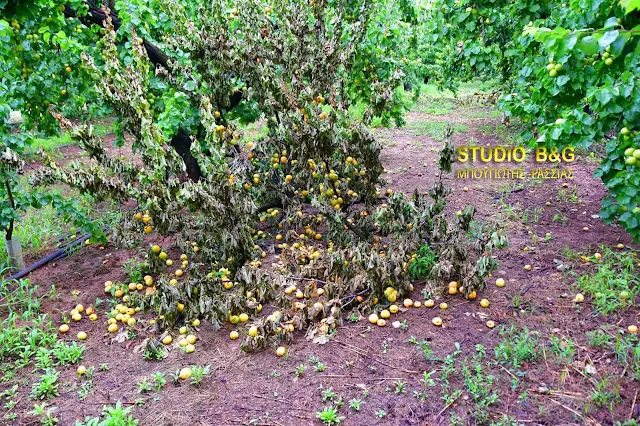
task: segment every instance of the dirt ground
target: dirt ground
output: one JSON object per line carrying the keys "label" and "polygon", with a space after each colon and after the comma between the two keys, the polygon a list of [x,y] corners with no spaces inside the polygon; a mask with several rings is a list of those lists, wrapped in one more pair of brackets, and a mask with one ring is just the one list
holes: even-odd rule
{"label": "dirt ground", "polygon": [[[574,179],[475,180],[458,178],[455,173],[464,166],[458,162],[446,182],[453,188],[449,209],[453,212],[468,204],[476,206],[478,218],[499,221],[508,231],[510,246],[496,253],[500,264],[497,274],[508,283],[502,290],[491,283],[475,302],[451,297],[446,312],[423,307],[399,313],[392,319],[406,322],[407,328],[370,328],[366,318],[354,323],[347,320],[329,344],[316,345],[299,333],[283,359],[270,350],[249,355],[239,351],[240,341],[229,341],[230,323],[217,332],[204,322],[199,328],[197,350],[189,355],[173,347],[163,362],[146,361],[133,350],[151,331],[137,325],[137,339],[114,343],[101,321],[83,321],[82,329],[88,333],[83,365],[96,367],[92,391],[82,402],[78,396],[79,380],[74,366],[62,367],[60,396],[50,400],[62,425],[71,425],[87,416],[97,416],[104,405],[114,405],[116,400],[133,407],[132,414],[144,425],[319,425],[316,413],[331,403],[321,399],[329,387],[345,404],[340,410],[343,425],[420,425],[459,424],[477,424],[473,417],[477,404],[458,367],[448,387],[462,390],[452,402],[445,399],[442,383],[431,387],[420,382],[426,372],[435,371],[434,380],[446,366],[442,359],[460,349],[456,359],[471,359],[481,344],[486,352],[483,374],[493,376],[493,382],[484,385],[497,392],[499,400],[490,406],[488,423],[508,416],[518,424],[534,425],[611,424],[640,416],[640,402],[636,402],[640,383],[631,379],[615,361],[615,354],[590,347],[586,333],[606,322],[624,327],[640,322],[638,308],[604,317],[594,314],[589,303],[576,306],[572,301],[575,278],[565,277],[558,267],[564,247],[582,253],[594,253],[599,245],[635,247],[621,228],[604,224],[595,217],[606,191],[599,179],[591,177],[598,164],[584,157],[570,164]],[[509,144],[508,134],[489,107],[458,107],[445,114],[409,113],[406,127],[376,130],[376,135],[384,145],[383,158],[391,188],[406,192],[427,191],[435,180],[434,167],[442,142],[424,123],[455,124],[454,146]],[[126,278],[122,264],[137,252],[111,247],[88,246],[78,254],[35,271],[29,278],[45,290],[55,284],[60,297],[44,306],[57,323],[61,311],[68,311],[78,302],[88,306],[105,297],[102,283]],[[538,331],[544,342],[550,335],[573,339],[578,347],[572,364],[559,364],[546,353],[537,361],[512,370],[492,360],[494,348],[501,339],[499,331],[502,326],[514,325]],[[169,373],[188,365],[211,365],[211,372],[199,388],[169,383],[160,392],[138,393],[137,382],[157,371]],[[584,408],[594,390],[594,382],[583,371],[587,362],[595,367],[598,376],[618,376],[620,400],[613,408],[594,407],[586,413]],[[13,410],[19,417],[13,424],[37,424],[35,418],[25,414],[34,407],[27,394],[35,377],[27,368],[23,396]],[[427,360],[418,345],[409,342],[411,337],[427,342],[435,357]],[[585,261],[575,261],[570,264],[579,275],[594,267]],[[325,365],[324,371],[315,371],[309,358],[315,356]],[[349,407],[348,400],[362,399],[359,413]],[[434,327],[430,320],[438,314],[443,320],[443,328]],[[492,301],[486,310],[477,305],[481,297]],[[418,282],[412,298],[423,301]],[[529,156],[525,169],[540,167]],[[499,326],[491,330],[484,325],[489,318]],[[305,372],[298,377],[296,367],[305,364]],[[98,372],[98,366],[107,363],[110,369]],[[75,340],[73,332],[66,339]],[[77,152],[70,146],[68,154]]]}

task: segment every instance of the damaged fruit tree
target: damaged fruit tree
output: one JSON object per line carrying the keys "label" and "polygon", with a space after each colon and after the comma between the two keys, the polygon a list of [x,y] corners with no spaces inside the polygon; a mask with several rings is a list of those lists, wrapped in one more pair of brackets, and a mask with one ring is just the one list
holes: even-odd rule
{"label": "damaged fruit tree", "polygon": [[[91,126],[73,127],[73,137],[91,160],[60,166],[50,158],[31,181],[39,186],[61,181],[99,198],[137,205],[112,234],[116,243],[148,250],[144,268],[151,277],[146,290],[139,293],[129,282],[112,284],[107,290],[127,302],[155,308],[159,314],[159,326],[166,327],[203,317],[217,327],[226,321],[238,322],[238,313],[248,313],[243,349],[252,350],[289,341],[297,328],[320,340],[340,323],[343,313],[355,310],[364,313],[382,309],[413,291],[411,264],[428,252],[429,261],[419,283],[431,294],[446,291],[449,281],[457,281],[464,296],[484,287],[484,279],[497,265],[490,253],[507,242],[501,233],[474,220],[472,206],[452,214],[445,212],[448,191],[441,178],[452,169],[453,147],[447,142],[442,151],[435,182],[428,193],[416,193],[409,197],[384,188],[379,145],[365,126],[369,118],[392,106],[394,89],[404,84],[401,69],[372,82],[364,123],[353,119],[350,109],[355,98],[349,90],[362,41],[372,30],[372,6],[357,1],[305,2],[283,0],[267,7],[253,0],[239,1],[231,11],[221,2],[214,2],[194,15],[173,1],[160,2],[175,27],[162,41],[168,51],[180,52],[152,71],[143,40],[132,30],[130,60],[121,60],[111,19],[107,19],[98,57],[84,56],[84,66],[95,80],[97,90],[114,111],[132,150],[130,158],[111,157]],[[161,247],[144,240],[155,233],[171,237],[172,244],[184,254],[180,270],[167,261],[169,246]],[[191,134],[187,146],[171,146],[172,136],[186,128]],[[255,116],[257,133],[240,129],[239,122]],[[70,122],[54,111],[63,126],[72,127]],[[158,103],[158,90],[164,92],[163,101]]]}

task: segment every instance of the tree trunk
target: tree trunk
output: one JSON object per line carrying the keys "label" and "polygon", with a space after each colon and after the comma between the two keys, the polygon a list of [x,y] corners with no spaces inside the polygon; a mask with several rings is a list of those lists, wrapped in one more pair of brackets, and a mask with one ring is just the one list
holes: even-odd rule
{"label": "tree trunk", "polygon": [[[181,128],[171,140],[169,143],[182,158],[185,164],[189,178],[192,180],[198,180],[202,177],[202,173],[197,161],[192,155],[190,151],[191,142],[190,133],[185,129]],[[105,13],[97,2],[91,0],[87,0],[86,3],[89,8],[88,14],[82,16],[78,16],[75,10],[66,4],[64,14],[68,17],[74,17],[80,20],[83,24],[88,26],[95,25],[102,27],[106,17]],[[147,40],[143,40],[143,46],[144,46],[150,61],[155,66],[161,66],[168,70],[168,57],[159,47]],[[242,92],[237,91],[230,99],[230,105],[227,111],[232,109],[239,104],[242,99]],[[121,20],[111,8],[110,15],[115,30],[117,31],[121,25]]]}

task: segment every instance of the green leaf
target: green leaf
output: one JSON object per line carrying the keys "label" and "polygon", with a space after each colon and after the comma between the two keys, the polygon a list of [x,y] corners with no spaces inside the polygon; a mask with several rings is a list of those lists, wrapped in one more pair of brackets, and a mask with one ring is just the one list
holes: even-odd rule
{"label": "green leaf", "polygon": [[626,14],[628,14],[635,10],[639,10],[640,12],[640,0],[620,0],[620,4],[624,9]]}
{"label": "green leaf", "polygon": [[599,44],[601,48],[605,49],[611,44],[615,41],[619,34],[619,30],[611,30],[613,31],[608,31],[598,40],[598,44]]}

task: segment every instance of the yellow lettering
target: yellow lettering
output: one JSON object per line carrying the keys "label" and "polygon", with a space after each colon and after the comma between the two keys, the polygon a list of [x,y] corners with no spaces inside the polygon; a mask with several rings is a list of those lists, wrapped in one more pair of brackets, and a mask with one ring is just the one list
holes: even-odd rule
{"label": "yellow lettering", "polygon": [[536,162],[543,162],[547,160],[546,148],[544,147],[537,147],[536,150]]}
{"label": "yellow lettering", "polygon": [[457,149],[458,153],[458,161],[463,162],[469,161],[468,160],[467,146],[462,146]]}
{"label": "yellow lettering", "polygon": [[563,161],[568,162],[573,162],[575,159],[574,148],[572,147],[564,147],[561,152]]}

